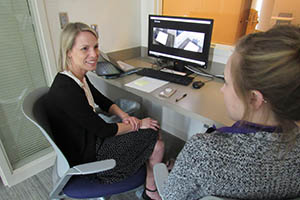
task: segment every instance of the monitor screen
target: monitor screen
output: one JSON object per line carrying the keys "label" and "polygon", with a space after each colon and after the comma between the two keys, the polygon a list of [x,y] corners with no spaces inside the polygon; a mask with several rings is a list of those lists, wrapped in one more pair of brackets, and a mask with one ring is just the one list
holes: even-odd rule
{"label": "monitor screen", "polygon": [[207,67],[208,58],[209,54],[211,39],[213,24],[213,19],[190,18],[184,17],[163,16],[157,15],[149,15],[149,24],[148,47],[148,55],[151,56],[173,60],[187,65],[199,66],[203,68]]}

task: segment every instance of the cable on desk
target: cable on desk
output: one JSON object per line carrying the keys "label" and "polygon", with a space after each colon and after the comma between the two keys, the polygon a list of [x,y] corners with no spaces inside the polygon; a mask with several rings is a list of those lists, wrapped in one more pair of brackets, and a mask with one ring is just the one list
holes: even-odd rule
{"label": "cable on desk", "polygon": [[197,69],[193,67],[189,66],[185,66],[185,68],[189,70],[198,75],[211,78],[213,79],[214,78],[218,78],[224,80],[224,75],[215,75],[205,72],[200,69]]}
{"label": "cable on desk", "polygon": [[[209,82],[215,79],[213,78],[215,77],[205,77],[209,79],[202,82],[205,82],[203,83]],[[193,73],[194,74],[190,75],[190,77],[195,78],[200,75],[197,75],[199,74]]]}
{"label": "cable on desk", "polygon": [[185,68],[189,70],[198,75],[202,75],[201,76],[213,78],[214,76],[214,75],[204,72],[200,72],[200,71],[193,68],[189,66],[185,66]]}
{"label": "cable on desk", "polygon": [[159,63],[152,63],[151,66],[152,69],[159,70],[161,67],[157,64]]}
{"label": "cable on desk", "polygon": [[[154,69],[159,70],[160,70],[165,67],[170,65],[171,64],[167,61],[163,61],[165,60],[159,58],[155,59],[155,61],[152,65],[151,67]],[[156,68],[153,66],[158,66]]]}

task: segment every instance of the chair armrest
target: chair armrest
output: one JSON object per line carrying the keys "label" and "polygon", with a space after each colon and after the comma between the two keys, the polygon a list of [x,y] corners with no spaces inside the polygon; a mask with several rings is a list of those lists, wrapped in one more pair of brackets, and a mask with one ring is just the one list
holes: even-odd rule
{"label": "chair armrest", "polygon": [[106,159],[108,160],[97,161],[83,164],[75,166],[69,169],[66,175],[84,175],[97,173],[111,169],[115,167],[116,165],[116,161],[113,159]]}
{"label": "chair armrest", "polygon": [[52,192],[50,194],[50,199],[59,199],[64,197],[65,196],[60,194],[63,189],[65,185],[73,175],[85,175],[92,174],[108,170],[114,168],[117,162],[113,159],[108,159],[106,160],[105,160],[93,162],[88,163],[75,166],[71,168],[65,173],[63,177],[60,178],[58,182],[54,184]]}
{"label": "chair armrest", "polygon": [[169,173],[167,167],[164,163],[157,163],[159,164],[155,164],[153,170],[155,182],[158,192],[160,195],[161,196],[163,188],[163,185],[164,183],[167,179]]}

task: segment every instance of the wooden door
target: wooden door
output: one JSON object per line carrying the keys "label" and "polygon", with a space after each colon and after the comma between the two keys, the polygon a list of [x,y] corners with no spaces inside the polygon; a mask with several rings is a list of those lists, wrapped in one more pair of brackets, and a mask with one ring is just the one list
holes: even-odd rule
{"label": "wooden door", "polygon": [[178,0],[163,0],[163,15],[185,16],[189,17],[212,18],[214,19],[214,25],[212,38],[212,42],[216,43],[227,44],[231,45],[235,43],[238,38],[245,34],[247,24],[246,23],[251,5],[251,0],[188,0],[184,1]]}

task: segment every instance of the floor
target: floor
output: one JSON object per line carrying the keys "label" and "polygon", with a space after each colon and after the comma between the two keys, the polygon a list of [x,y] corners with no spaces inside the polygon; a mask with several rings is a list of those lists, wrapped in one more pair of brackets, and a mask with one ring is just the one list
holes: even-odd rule
{"label": "floor", "polygon": [[[52,188],[52,168],[48,168],[42,172],[16,185],[9,188],[4,186],[2,182],[0,182],[0,200],[44,200],[48,199],[48,195]],[[176,157],[184,145],[184,141],[183,141],[176,137],[170,134],[163,132],[162,134],[165,145],[165,160],[168,160],[170,158],[176,158]],[[138,188],[138,189],[125,193],[118,195],[112,196],[110,200],[137,200],[139,199],[136,194],[140,194],[143,188]]]}

